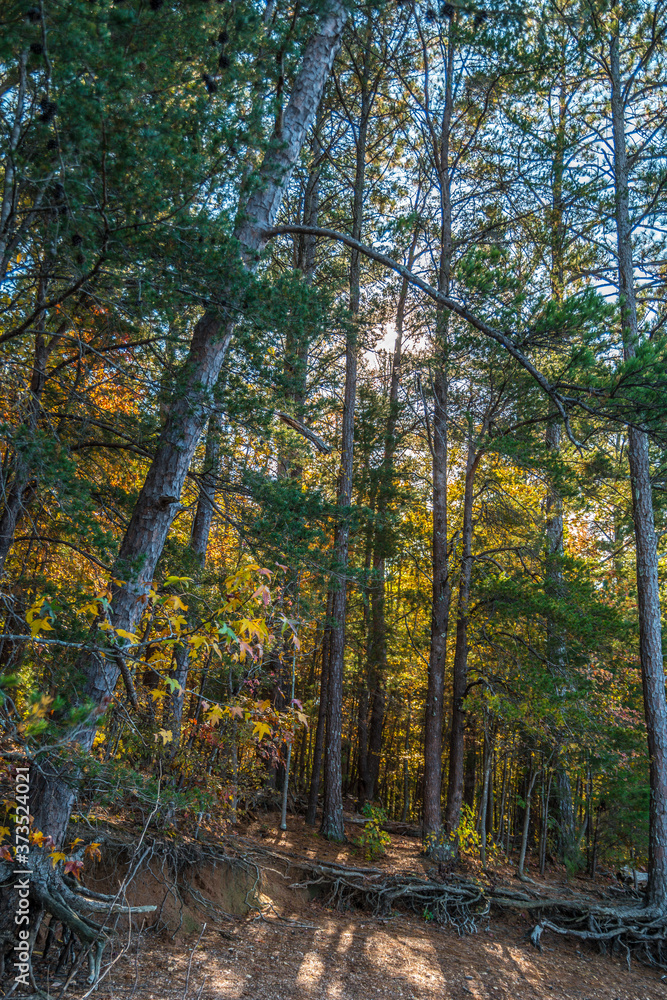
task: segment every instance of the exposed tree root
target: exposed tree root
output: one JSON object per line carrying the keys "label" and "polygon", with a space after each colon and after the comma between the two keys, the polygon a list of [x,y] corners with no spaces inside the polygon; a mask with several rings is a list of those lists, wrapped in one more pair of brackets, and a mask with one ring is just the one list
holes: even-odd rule
{"label": "exposed tree root", "polygon": [[285,872],[298,871],[303,875],[293,887],[320,890],[327,904],[345,909],[352,906],[371,911],[376,916],[386,916],[396,907],[410,910],[442,924],[449,924],[462,933],[474,932],[482,919],[488,916],[491,909],[519,912],[535,916],[536,922],[529,936],[533,946],[541,948],[541,935],[547,930],[597,944],[604,951],[622,950],[630,963],[631,957],[660,968],[667,968],[667,910],[645,907],[637,897],[630,895],[624,903],[599,902],[583,896],[562,897],[541,895],[537,889],[496,886],[486,886],[480,882],[450,875],[440,881],[411,874],[392,874],[377,868],[360,868],[319,861],[265,849],[254,843],[237,838],[246,858],[255,857],[260,864],[274,859],[286,865]]}
{"label": "exposed tree root", "polygon": [[264,849],[240,837],[236,841],[246,860],[254,859],[265,868],[267,861],[277,861],[285,867],[283,873],[286,878],[292,873],[299,873],[298,881],[292,883],[293,888],[311,889],[328,904],[343,909],[355,907],[372,912],[374,916],[388,916],[396,906],[414,911],[430,920],[453,926],[461,933],[469,933],[476,930],[478,922],[489,914],[490,903],[481,884],[454,876],[444,881],[429,880],[412,874],[391,874],[376,867],[352,867]]}
{"label": "exposed tree root", "polygon": [[327,864],[314,865],[304,881],[295,883],[295,887],[322,887],[326,889],[328,903],[342,908],[357,907],[369,910],[376,916],[388,916],[396,906],[402,906],[439,923],[453,925],[461,934],[476,931],[478,921],[488,915],[490,906],[482,888],[474,883],[463,880],[436,882],[413,875],[390,875],[374,869],[357,869]]}
{"label": "exposed tree root", "polygon": [[[29,873],[17,875],[9,864],[0,865],[0,905],[3,915],[0,925],[0,979],[13,980],[19,970],[14,964],[18,928],[14,921],[17,901],[16,893],[17,881],[28,881],[29,920],[28,965],[27,976],[35,996],[45,996],[35,982],[33,966],[35,955],[45,960],[56,943],[60,949],[57,960],[56,972],[71,966],[66,985],[68,985],[83,960],[87,957],[89,969],[88,983],[93,986],[99,978],[103,953],[107,943],[115,937],[117,931],[108,924],[110,916],[126,916],[153,911],[155,906],[132,907],[118,903],[118,896],[108,896],[88,890],[73,878],[62,873],[62,864],[54,867],[46,854],[35,852],[31,855]],[[44,943],[41,955],[35,949],[38,933],[44,924]],[[58,927],[62,930],[60,940],[55,936]],[[101,922],[93,918],[92,913],[101,915]]]}
{"label": "exposed tree root", "polygon": [[602,952],[624,950],[629,968],[632,957],[645,963],[663,969],[667,968],[667,912],[663,909],[642,906],[640,902],[625,907],[595,904],[591,901],[552,899],[541,901],[539,907],[534,904],[524,907],[530,910],[540,909],[540,916],[530,935],[531,942],[537,947],[541,947],[541,936],[545,930],[597,944]]}

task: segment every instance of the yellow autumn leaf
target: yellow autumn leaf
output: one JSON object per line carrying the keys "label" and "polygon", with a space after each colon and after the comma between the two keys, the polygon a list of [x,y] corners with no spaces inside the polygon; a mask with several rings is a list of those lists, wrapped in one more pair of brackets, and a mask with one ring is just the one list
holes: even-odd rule
{"label": "yellow autumn leaf", "polygon": [[172,595],[165,601],[165,605],[171,607],[176,610],[187,610],[187,607],[182,601],[178,595]]}
{"label": "yellow autumn leaf", "polygon": [[36,636],[42,630],[48,631],[49,630],[53,630],[53,627],[47,619],[35,619],[30,624],[30,628],[31,636]]}
{"label": "yellow autumn leaf", "polygon": [[257,735],[260,741],[266,735],[271,735],[271,728],[265,723],[259,721],[254,723],[253,736]]}
{"label": "yellow autumn leaf", "polygon": [[26,615],[26,620],[29,624],[32,622],[36,615],[38,615],[45,601],[44,597],[35,602],[28,611]]}
{"label": "yellow autumn leaf", "polygon": [[171,619],[171,623],[175,630],[177,634],[180,634],[181,629],[183,626],[187,626],[187,620],[181,615],[179,615]]}
{"label": "yellow autumn leaf", "polygon": [[225,713],[225,711],[218,705],[214,705],[207,714],[206,717],[211,725],[217,725],[220,721]]}
{"label": "yellow autumn leaf", "polygon": [[118,636],[129,639],[130,641],[134,643],[139,641],[139,637],[135,634],[126,630],[118,627],[115,631]]}
{"label": "yellow autumn leaf", "polygon": [[151,697],[154,702],[165,697],[166,695],[166,691],[162,690],[156,688],[156,689],[151,690]]}
{"label": "yellow autumn leaf", "polygon": [[154,739],[157,741],[160,736],[163,742],[163,746],[173,741],[173,735],[171,731],[166,729],[161,729],[154,735]]}
{"label": "yellow autumn leaf", "polygon": [[51,858],[54,869],[58,862],[67,860],[67,856],[65,853],[58,851],[52,851],[49,856]]}
{"label": "yellow autumn leaf", "polygon": [[205,645],[208,650],[208,641],[205,636],[197,635],[189,637],[188,641],[190,645],[194,646],[195,650],[199,650],[202,645]]}

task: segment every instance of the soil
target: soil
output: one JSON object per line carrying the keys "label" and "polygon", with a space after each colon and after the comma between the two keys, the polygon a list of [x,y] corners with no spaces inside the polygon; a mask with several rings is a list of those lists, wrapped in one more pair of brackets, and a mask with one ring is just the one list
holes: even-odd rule
{"label": "soil", "polygon": [[[145,928],[129,933],[113,967],[92,995],[100,1000],[336,1000],[395,1000],[542,1000],[667,1000],[667,979],[662,972],[634,964],[629,971],[624,957],[601,955],[589,947],[545,932],[540,953],[525,938],[534,923],[525,914],[490,916],[474,934],[460,938],[454,930],[435,926],[417,915],[398,913],[381,920],[361,911],[337,912],[304,890],[293,889],[294,873],[284,878],[286,867],[276,858],[263,866],[261,887],[255,898],[262,911],[237,904],[244,914],[217,923],[190,902],[186,915],[159,933]],[[235,830],[236,849],[258,848],[360,866],[370,864],[353,844],[335,845],[323,841],[298,817],[288,817],[288,831],[280,833],[275,815],[269,814]],[[544,879],[534,876],[533,891],[547,890],[558,895],[585,892],[596,899],[615,889],[613,876],[604,875],[593,881],[568,878],[566,871],[553,865]],[[429,864],[420,855],[420,842],[417,838],[394,836],[385,856],[371,864],[390,870],[428,874]],[[220,887],[226,876],[219,868],[199,872],[196,889],[222,906],[233,897]],[[467,872],[520,888],[512,865],[496,862],[484,874],[469,863]],[[145,872],[134,898],[146,902],[150,879]],[[83,972],[66,996],[83,997],[85,976]],[[346,826],[350,841],[359,836],[360,826]],[[247,885],[236,901],[246,900]]]}

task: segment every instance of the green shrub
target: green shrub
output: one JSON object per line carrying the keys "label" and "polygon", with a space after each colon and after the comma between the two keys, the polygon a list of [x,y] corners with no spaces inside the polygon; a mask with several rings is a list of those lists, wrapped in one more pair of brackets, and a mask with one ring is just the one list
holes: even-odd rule
{"label": "green shrub", "polygon": [[387,846],[391,843],[391,837],[382,829],[382,825],[387,819],[386,814],[383,808],[366,802],[361,812],[368,819],[364,826],[363,832],[355,842],[358,847],[363,850],[366,856],[370,859],[384,854]]}

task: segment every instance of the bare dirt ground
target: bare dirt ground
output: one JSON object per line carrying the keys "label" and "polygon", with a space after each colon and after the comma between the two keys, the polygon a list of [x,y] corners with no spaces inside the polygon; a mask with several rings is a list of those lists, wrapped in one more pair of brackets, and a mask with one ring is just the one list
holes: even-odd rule
{"label": "bare dirt ground", "polygon": [[[263,913],[220,924],[200,925],[175,934],[134,933],[130,945],[92,995],[100,1000],[329,1000],[372,1000],[377,997],[407,1000],[531,1000],[548,997],[569,1000],[667,1000],[667,979],[658,971],[634,964],[629,972],[624,958],[603,956],[588,947],[545,933],[541,954],[524,937],[533,924],[525,914],[492,916],[481,924],[476,934],[460,938],[454,930],[439,928],[417,916],[399,913],[380,920],[360,911],[337,912],[302,891],[290,889],[278,866],[262,882]],[[325,844],[297,817],[290,817],[286,834],[277,830],[277,818],[270,814],[239,831],[245,844],[355,865],[369,864],[353,846]],[[372,863],[390,870],[426,873],[428,866],[419,855],[419,840],[394,836],[385,858]],[[560,893],[581,892],[583,884],[557,870],[531,888]],[[514,877],[512,866],[496,864],[493,877],[509,885]],[[605,890],[605,878],[583,887],[594,896]],[[82,975],[68,995],[82,997],[85,992]],[[348,838],[358,837],[359,827],[349,826]]]}

